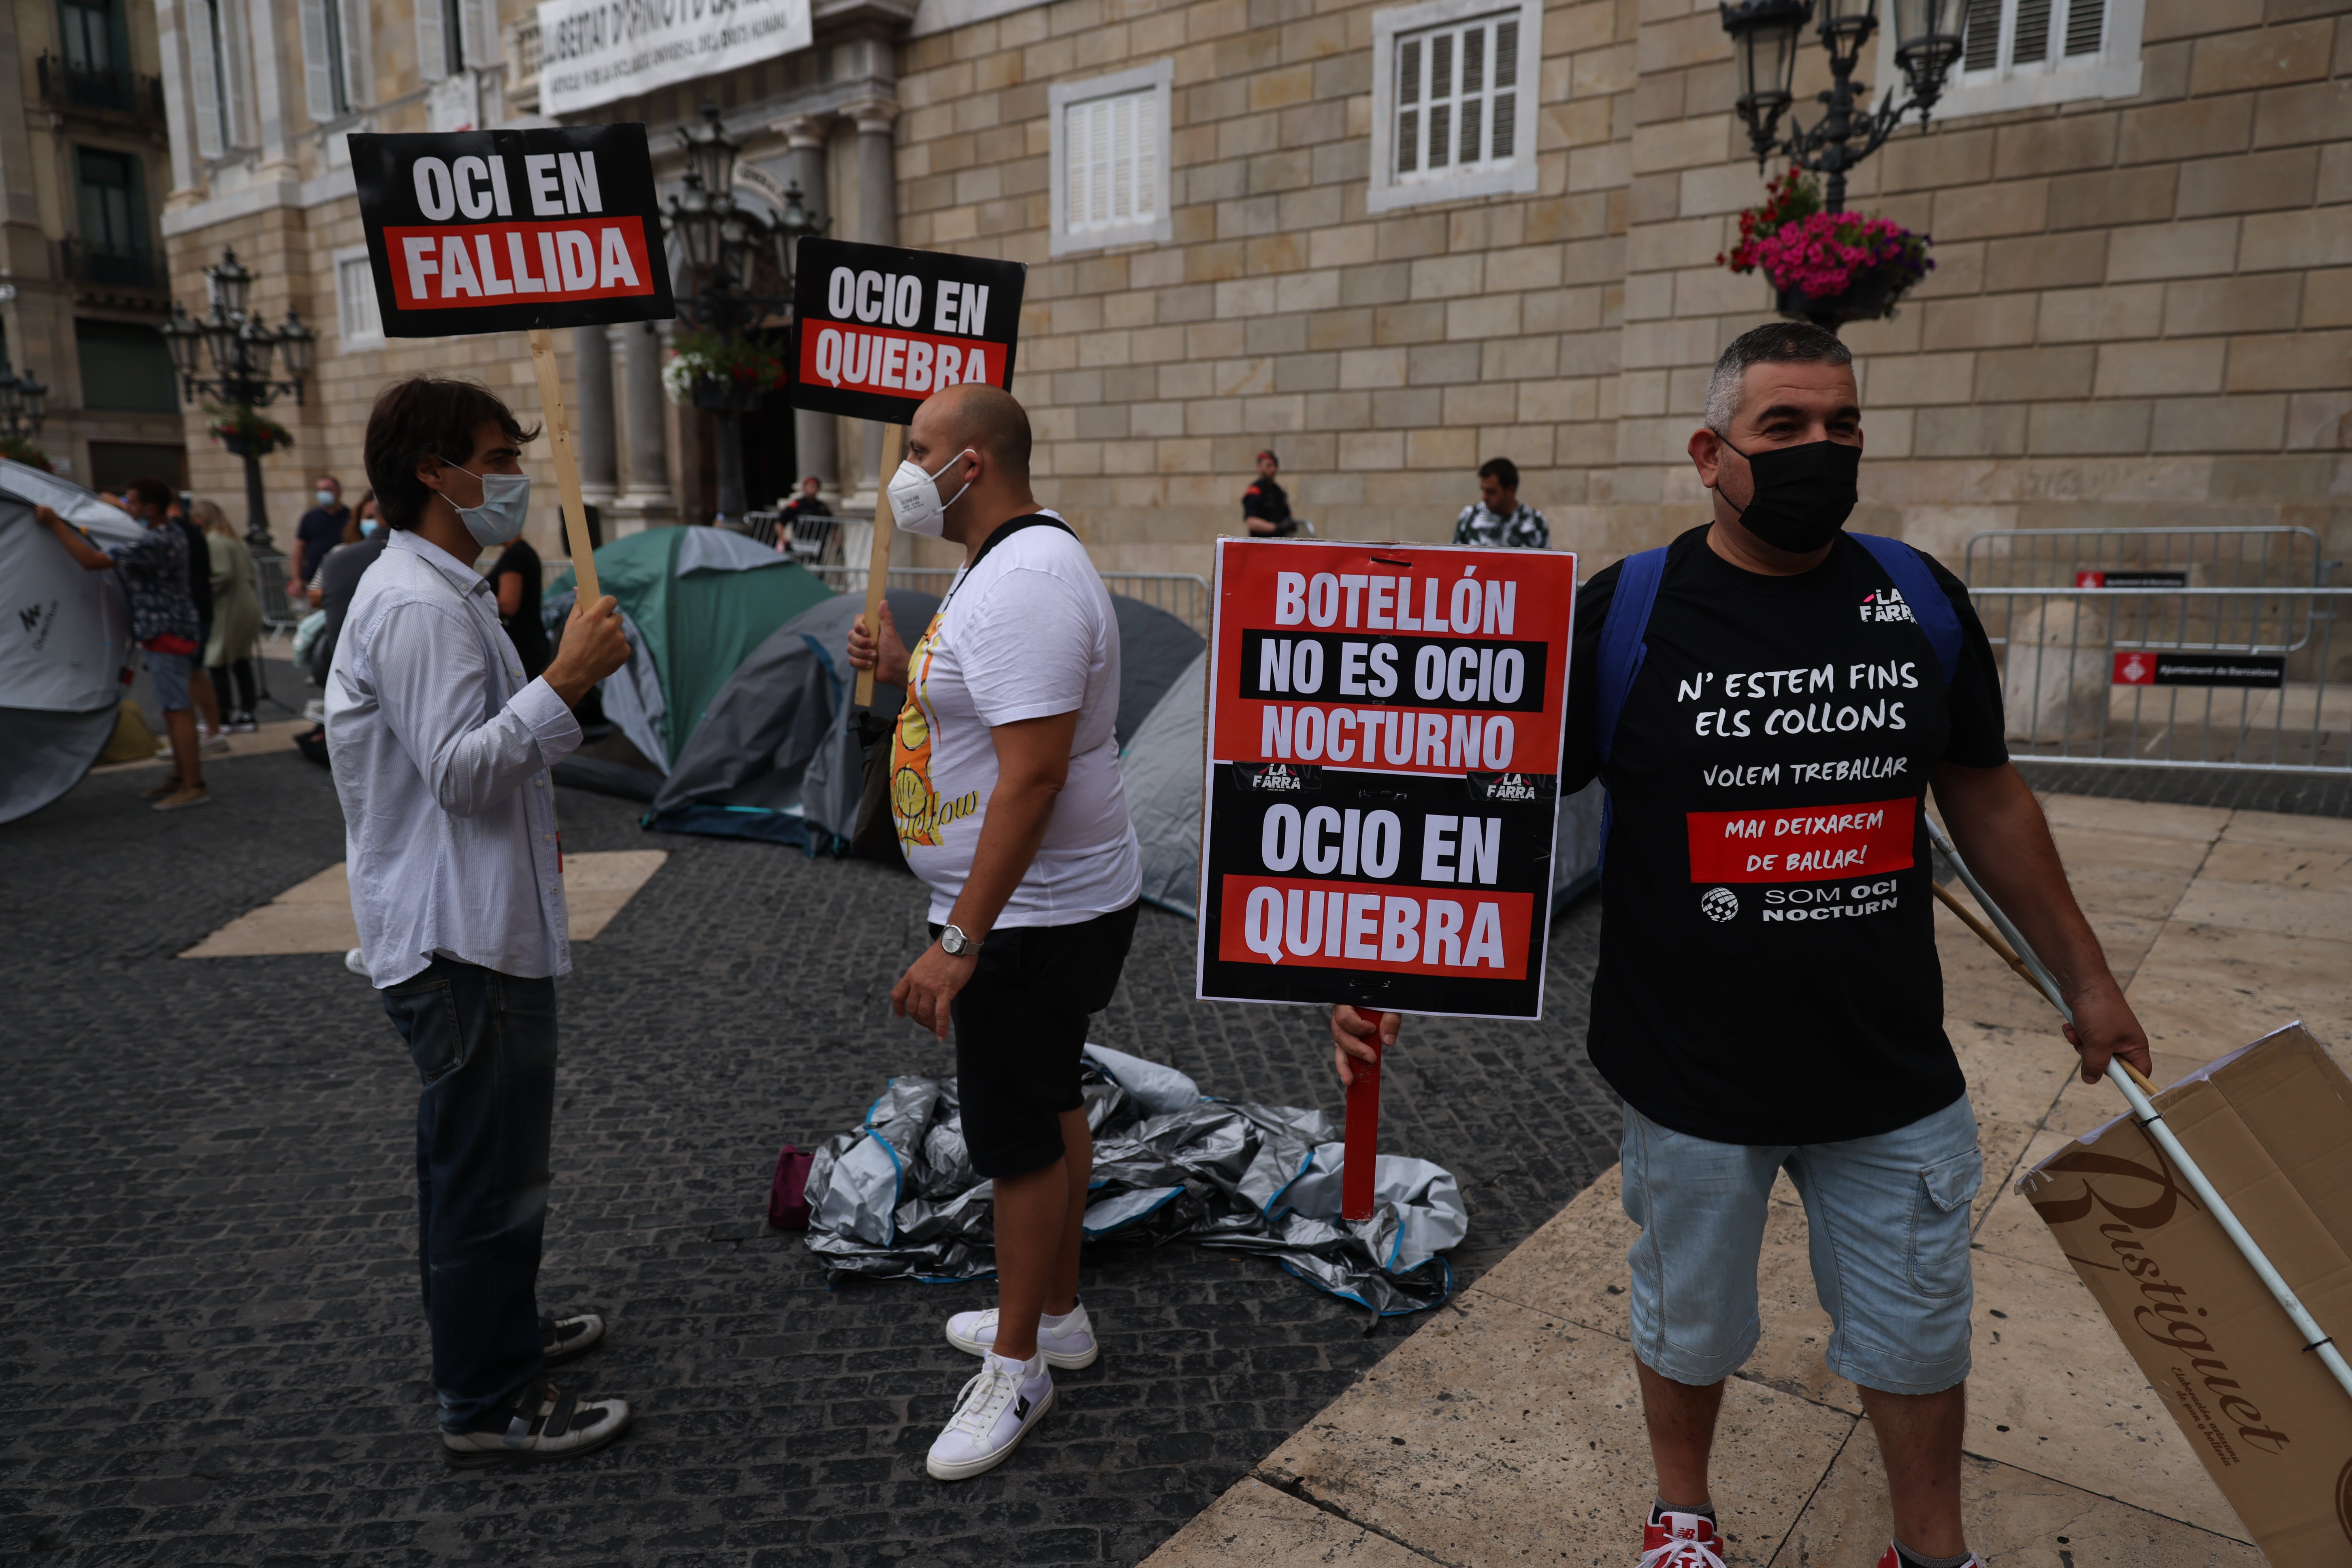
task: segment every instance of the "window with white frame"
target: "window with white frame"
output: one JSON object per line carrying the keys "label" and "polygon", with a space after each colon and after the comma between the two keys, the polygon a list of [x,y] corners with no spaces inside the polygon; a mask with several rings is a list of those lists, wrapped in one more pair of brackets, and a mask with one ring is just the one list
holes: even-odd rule
{"label": "window with white frame", "polygon": [[1542,12],[1538,0],[1498,5],[1492,0],[1436,0],[1374,15],[1373,156],[1369,203],[1370,210],[1535,190],[1534,132]]}
{"label": "window with white frame", "polygon": [[235,43],[241,15],[230,9],[232,0],[192,0],[188,47],[194,117],[199,154],[214,159],[236,150],[242,142],[243,109],[241,58]]}
{"label": "window with white frame", "polygon": [[364,0],[299,0],[299,19],[305,59],[305,78],[308,113],[314,124],[323,124],[346,116],[365,105],[367,6]]}
{"label": "window with white frame", "polygon": [[368,249],[364,245],[339,250],[332,257],[336,290],[340,347],[342,351],[383,347],[384,339]]}
{"label": "window with white frame", "polygon": [[[2079,100],[2137,96],[2141,88],[2140,44],[2147,0],[1966,0],[1961,8],[1962,47],[1933,113],[1940,120]],[[1882,29],[1879,68],[1882,80],[1901,80],[1891,36]]]}
{"label": "window with white frame", "polygon": [[1141,68],[1049,89],[1051,232],[1049,248],[1052,255],[1134,244],[1164,243],[1172,237],[1169,159],[1173,60],[1164,60]]}

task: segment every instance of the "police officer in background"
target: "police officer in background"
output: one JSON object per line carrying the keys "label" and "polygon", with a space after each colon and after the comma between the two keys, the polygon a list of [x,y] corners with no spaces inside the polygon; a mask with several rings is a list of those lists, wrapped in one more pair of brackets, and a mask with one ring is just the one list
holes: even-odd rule
{"label": "police officer in background", "polygon": [[1286,493],[1276,480],[1278,459],[1272,450],[1262,450],[1255,458],[1258,479],[1246,489],[1242,499],[1243,512],[1250,534],[1255,537],[1291,537],[1297,532],[1299,521],[1292,516]]}

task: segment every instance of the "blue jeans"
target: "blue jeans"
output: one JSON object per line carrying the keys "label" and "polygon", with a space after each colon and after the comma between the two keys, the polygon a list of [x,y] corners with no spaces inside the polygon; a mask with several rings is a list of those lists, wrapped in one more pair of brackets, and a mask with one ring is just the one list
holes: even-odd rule
{"label": "blue jeans", "polygon": [[1629,1253],[1633,1343],[1641,1362],[1673,1382],[1709,1386],[1740,1368],[1759,1339],[1758,1267],[1774,1176],[1785,1167],[1807,1213],[1810,1260],[1819,1299],[1834,1325],[1823,1358],[1830,1371],[1862,1386],[1899,1394],[1931,1394],[1965,1380],[1970,1366],[1969,1211],[1983,1173],[1973,1111],[1965,1095],[1943,1110],[1887,1133],[1840,1142],[1787,1146],[1722,1144],[1668,1130],[1626,1105],[1621,1153],[1624,1210],[1644,1231]]}
{"label": "blue jeans", "polygon": [[420,1268],[442,1428],[452,1433],[501,1427],[517,1397],[543,1373],[542,1342],[535,1291],[547,1208],[557,1038],[554,984],[550,979],[524,979],[438,957],[425,971],[382,992],[385,1010],[406,1041],[422,1080],[416,1151]]}

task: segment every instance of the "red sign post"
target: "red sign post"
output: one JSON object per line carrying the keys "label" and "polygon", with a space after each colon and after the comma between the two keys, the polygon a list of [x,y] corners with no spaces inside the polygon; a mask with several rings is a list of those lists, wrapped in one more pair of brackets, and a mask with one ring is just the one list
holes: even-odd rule
{"label": "red sign post", "polygon": [[[1384,1012],[1539,1018],[1575,586],[1575,557],[1566,552],[1220,540],[1211,658],[1196,990],[1202,998],[1350,1004],[1378,1021]],[[1359,1066],[1349,1102],[1343,1215],[1370,1218],[1379,1088],[1378,1065]]]}

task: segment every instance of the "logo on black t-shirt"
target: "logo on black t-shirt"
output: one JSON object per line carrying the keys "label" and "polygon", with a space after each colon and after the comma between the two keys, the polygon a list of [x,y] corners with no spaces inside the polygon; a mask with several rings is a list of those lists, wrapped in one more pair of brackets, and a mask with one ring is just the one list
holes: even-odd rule
{"label": "logo on black t-shirt", "polygon": [[1701,896],[1700,909],[1711,920],[1719,923],[1727,922],[1736,918],[1739,910],[1739,900],[1730,888],[1719,885],[1711,888]]}
{"label": "logo on black t-shirt", "polygon": [[1895,587],[1888,586],[1865,595],[1860,606],[1860,618],[1864,623],[1916,622],[1911,608]]}

